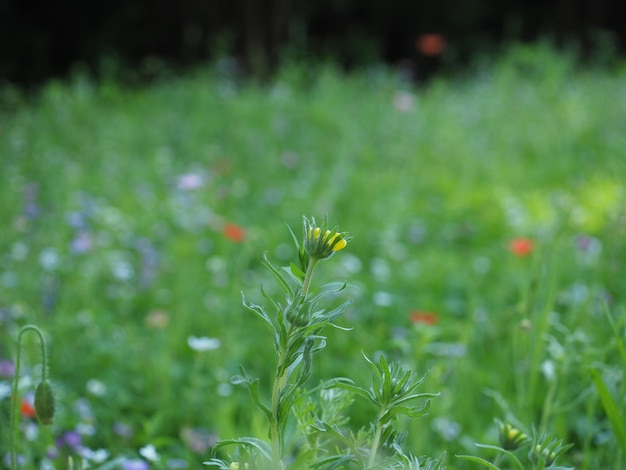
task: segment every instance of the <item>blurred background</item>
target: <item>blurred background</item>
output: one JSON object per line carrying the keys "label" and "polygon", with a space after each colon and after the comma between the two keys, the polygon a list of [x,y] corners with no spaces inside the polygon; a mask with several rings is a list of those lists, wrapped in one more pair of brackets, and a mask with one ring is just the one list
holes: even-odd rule
{"label": "blurred background", "polygon": [[[103,0],[79,1],[0,0],[0,468],[6,468],[13,378],[20,376],[20,455],[28,469],[67,469],[68,456],[100,469],[201,469],[217,440],[241,436],[267,437],[266,417],[250,402],[248,391],[230,382],[243,363],[267,399],[275,360],[270,334],[240,303],[242,290],[252,302],[266,302],[258,287],[276,288],[261,261],[264,251],[275,264],[288,266],[296,255],[287,226],[299,235],[302,215],[328,219],[355,237],[348,247],[320,269],[317,283],[348,280],[352,305],[340,324],[352,331],[330,330],[309,385],[336,376],[349,376],[362,386],[370,381],[360,353],[383,354],[421,374],[431,371],[422,391],[440,393],[426,418],[399,422],[408,433],[407,448],[416,455],[447,456],[450,470],[476,469],[455,454],[483,455],[474,442],[497,443],[495,418],[512,421],[530,434],[531,425],[575,445],[560,465],[589,470],[626,469],[626,275],[626,129],[626,2],[606,0],[416,2],[412,1]],[[25,344],[22,371],[15,371],[15,341],[22,325],[36,323],[49,338],[50,378],[58,401],[53,427],[39,427],[31,403],[40,374],[35,341]],[[349,411],[351,429],[366,428],[373,410],[358,400]]]}
{"label": "blurred background", "polygon": [[240,0],[111,0],[45,2],[38,0],[3,0],[0,4],[0,77],[13,83],[31,85],[51,77],[63,77],[79,66],[94,73],[125,74],[127,78],[148,77],[165,67],[187,67],[223,56],[235,57],[245,70],[262,76],[272,71],[283,60],[303,58],[330,58],[347,67],[380,61],[399,66],[417,79],[426,78],[438,70],[456,68],[477,56],[493,53],[504,43],[549,39],[562,46],[575,47],[587,59],[598,49],[624,52],[626,32],[623,23],[626,13],[624,2],[613,0],[498,1],[470,0],[447,2],[392,0],[385,2],[370,0],[321,0],[317,2]]}

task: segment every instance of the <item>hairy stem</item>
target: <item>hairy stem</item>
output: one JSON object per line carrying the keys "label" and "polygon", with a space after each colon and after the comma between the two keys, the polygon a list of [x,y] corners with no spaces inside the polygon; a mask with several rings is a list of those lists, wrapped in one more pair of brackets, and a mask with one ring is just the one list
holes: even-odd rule
{"label": "hairy stem", "polygon": [[[280,421],[280,406],[281,408],[280,397],[281,393],[285,385],[287,377],[287,369],[286,367],[281,375],[276,375],[274,382],[272,394],[272,418],[270,424],[270,437],[271,441],[273,466],[275,470],[282,470],[283,443],[282,428]],[[282,351],[278,361],[278,367],[280,368],[284,360],[284,351]]]}
{"label": "hairy stem", "polygon": [[18,392],[19,378],[21,362],[21,348],[22,336],[28,331],[34,331],[39,338],[41,348],[42,368],[42,382],[47,381],[47,358],[45,340],[42,332],[36,325],[25,325],[20,330],[18,335],[17,344],[16,366],[15,368],[13,389],[12,393],[9,438],[10,458],[11,469],[17,468],[16,465],[17,426],[17,410],[19,405]]}
{"label": "hairy stem", "polygon": [[[272,401],[271,406],[272,418],[270,424],[270,436],[272,451],[272,461],[274,470],[281,470],[284,468],[282,462],[284,451],[284,440],[283,431],[284,427],[282,422],[289,414],[289,410],[281,410],[282,405],[281,396],[287,384],[289,376],[289,367],[284,364],[287,359],[288,352],[286,348],[291,342],[292,336],[297,335],[297,331],[291,324],[287,331],[287,338],[284,348],[278,351],[277,372],[274,381],[272,393]],[[310,288],[311,281],[317,260],[311,259],[307,268],[303,282],[302,291],[302,296],[306,297]],[[278,373],[281,369],[282,373]]]}
{"label": "hairy stem", "polygon": [[554,401],[558,387],[558,378],[554,377],[551,381],[548,391],[545,398],[543,407],[539,429],[540,432],[546,432],[547,427],[549,418],[551,414]]}
{"label": "hairy stem", "polygon": [[308,293],[314,269],[318,260],[313,258],[309,262],[305,275],[302,288],[302,294],[305,298]]}
{"label": "hairy stem", "polygon": [[378,415],[375,434],[374,435],[370,452],[367,468],[371,468],[374,464],[376,459],[378,449],[384,425],[381,422],[381,420],[384,415],[386,411],[384,408],[381,408]]}

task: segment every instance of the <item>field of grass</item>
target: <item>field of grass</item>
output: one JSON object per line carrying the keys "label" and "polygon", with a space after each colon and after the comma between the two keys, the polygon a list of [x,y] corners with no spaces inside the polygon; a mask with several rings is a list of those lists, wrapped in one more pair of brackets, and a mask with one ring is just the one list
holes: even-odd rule
{"label": "field of grass", "polygon": [[[95,468],[129,468],[202,468],[216,440],[241,436],[268,437],[263,414],[251,403],[246,388],[229,383],[241,363],[259,382],[262,396],[268,396],[275,362],[270,332],[241,303],[241,293],[261,303],[260,285],[273,290],[273,281],[261,262],[264,251],[276,265],[287,265],[297,258],[288,226],[299,236],[303,217],[327,218],[353,237],[348,246],[318,268],[316,283],[348,281],[343,297],[354,301],[338,323],[351,331],[327,330],[327,347],[317,355],[308,387],[338,375],[366,384],[369,376],[361,352],[371,357],[381,352],[420,374],[431,371],[421,390],[441,394],[432,400],[428,416],[397,422],[409,434],[405,446],[417,455],[439,456],[445,450],[449,469],[480,468],[456,454],[493,456],[473,443],[496,444],[496,418],[513,423],[530,434],[532,426],[575,445],[560,459],[560,465],[585,469],[621,469],[626,465],[626,444],[612,428],[626,423],[624,342],[626,293],[626,68],[579,67],[571,57],[538,47],[519,47],[459,78],[438,80],[419,88],[404,82],[383,66],[344,75],[331,66],[286,66],[271,83],[260,85],[242,79],[225,62],[182,77],[165,77],[141,89],[126,89],[112,81],[97,82],[83,77],[48,84],[37,99],[27,101],[11,90],[0,90],[0,149],[0,466],[8,467],[9,408],[18,332],[24,324],[36,324],[47,337],[50,376],[58,407],[53,426],[40,426],[28,410],[41,370],[37,336],[24,334],[20,388],[22,403],[18,453],[26,468],[65,468],[68,455]],[[371,409],[358,399],[351,408],[350,425],[355,431],[369,422]]]}

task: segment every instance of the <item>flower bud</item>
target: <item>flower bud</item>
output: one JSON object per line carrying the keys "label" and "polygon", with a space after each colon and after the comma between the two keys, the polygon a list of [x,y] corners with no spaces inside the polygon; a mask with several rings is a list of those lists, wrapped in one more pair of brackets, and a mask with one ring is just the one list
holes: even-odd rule
{"label": "flower bud", "polygon": [[55,410],[54,396],[49,382],[40,382],[36,389],[34,404],[38,420],[44,425],[48,425],[52,424]]}
{"label": "flower bud", "polygon": [[233,462],[229,465],[229,469],[232,470],[238,470],[247,469],[249,468],[249,464],[248,463],[244,463],[243,467],[239,462]]}
{"label": "flower bud", "polygon": [[325,218],[321,226],[316,225],[315,219],[309,220],[304,217],[304,230],[305,236],[304,245],[304,249],[310,258],[319,260],[328,258],[336,252],[345,248],[350,238],[347,233],[337,231],[336,227],[329,228]]}
{"label": "flower bud", "polygon": [[298,296],[289,303],[285,309],[285,316],[290,323],[295,326],[299,327],[303,327],[308,325],[310,320],[309,315],[308,308],[308,303],[303,300],[302,296]]}
{"label": "flower bud", "polygon": [[542,459],[546,467],[548,467],[553,464],[556,459],[557,455],[556,453],[548,448],[538,444],[530,451],[530,457],[533,462],[537,465]]}
{"label": "flower bud", "polygon": [[499,423],[499,442],[501,447],[506,450],[516,450],[527,442],[528,437],[525,433],[508,423]]}

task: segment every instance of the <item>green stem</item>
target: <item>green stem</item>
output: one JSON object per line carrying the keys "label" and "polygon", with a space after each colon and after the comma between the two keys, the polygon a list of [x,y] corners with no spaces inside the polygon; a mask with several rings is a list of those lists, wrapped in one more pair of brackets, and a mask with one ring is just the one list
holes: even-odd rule
{"label": "green stem", "polygon": [[[284,367],[284,361],[287,360],[287,349],[282,349],[278,353],[277,371],[282,369],[283,372],[275,376],[272,393],[272,402],[271,406],[272,418],[270,424],[270,436],[272,451],[272,456],[273,466],[275,470],[281,470],[284,468],[282,462],[284,450],[284,444],[283,427],[280,419],[289,415],[289,410],[281,410],[282,403],[281,396],[287,384],[289,374],[288,367]],[[310,288],[313,271],[318,260],[312,258],[308,265],[303,282],[302,291],[302,296],[306,297]],[[297,329],[290,325],[286,334],[287,339],[283,347],[287,348],[293,335],[298,334]]]}
{"label": "green stem", "polygon": [[[272,419],[270,425],[270,433],[272,452],[272,457],[274,469],[278,470],[282,469],[283,440],[281,424],[280,423],[280,396],[285,384],[287,371],[285,370],[280,376],[276,376],[274,382],[272,394]],[[284,359],[282,353],[278,363],[279,367]]]}
{"label": "green stem", "polygon": [[309,262],[303,283],[302,292],[302,296],[305,297],[308,293],[314,269],[316,265],[318,260],[312,257]]}
{"label": "green stem", "polygon": [[555,396],[557,391],[558,378],[554,377],[551,381],[550,386],[546,395],[544,402],[541,418],[539,430],[541,432],[545,432],[547,428],[549,418],[551,414]]}
{"label": "green stem", "polygon": [[383,407],[379,412],[379,416],[378,414],[376,429],[372,443],[367,468],[372,468],[375,462],[380,441],[383,429],[383,426],[380,420],[381,420],[384,415],[386,411]]}
{"label": "green stem", "polygon": [[17,424],[17,413],[19,397],[18,396],[18,390],[21,360],[21,349],[22,336],[28,331],[33,331],[38,335],[41,347],[42,367],[42,382],[46,383],[47,377],[47,358],[45,342],[43,334],[37,326],[33,325],[24,325],[19,332],[17,342],[17,346],[16,365],[14,375],[14,381],[12,394],[9,438],[10,458],[11,469],[16,469]]}
{"label": "green stem", "polygon": [[[277,363],[277,373],[275,377],[273,387],[271,408],[272,416],[270,424],[270,437],[271,441],[273,466],[275,470],[283,470],[282,460],[284,451],[284,444],[283,427],[279,417],[288,415],[288,413],[281,414],[281,409],[282,403],[280,398],[288,380],[288,368],[283,366],[284,361],[286,360],[287,352],[286,346],[290,343],[290,339],[294,333],[294,328],[290,325],[287,331],[287,337],[285,349],[279,351],[279,355]],[[283,371],[279,376],[278,371],[282,369]]]}

